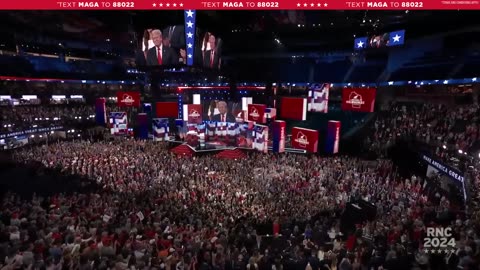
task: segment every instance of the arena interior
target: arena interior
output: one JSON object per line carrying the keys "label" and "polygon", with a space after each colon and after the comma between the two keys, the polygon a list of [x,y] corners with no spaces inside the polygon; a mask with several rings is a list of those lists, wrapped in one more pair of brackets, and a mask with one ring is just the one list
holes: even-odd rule
{"label": "arena interior", "polygon": [[0,18],[0,213],[0,269],[97,270],[103,269],[226,270],[337,270],[480,269],[480,85],[480,28],[477,11],[175,11],[56,12],[50,11],[2,11]]}

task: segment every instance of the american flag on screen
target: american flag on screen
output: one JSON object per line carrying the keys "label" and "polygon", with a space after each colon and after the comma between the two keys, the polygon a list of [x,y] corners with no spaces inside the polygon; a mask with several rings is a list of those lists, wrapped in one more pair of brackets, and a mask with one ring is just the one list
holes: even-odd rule
{"label": "american flag on screen", "polygon": [[109,121],[112,135],[126,135],[128,132],[127,117],[127,113],[125,112],[111,112],[109,116]]}
{"label": "american flag on screen", "polygon": [[238,134],[238,124],[236,123],[228,123],[227,132],[229,136],[234,136]]}
{"label": "american flag on screen", "polygon": [[215,135],[216,127],[216,122],[210,121],[206,123],[207,127],[207,136],[209,137],[213,137]]}
{"label": "american flag on screen", "polygon": [[153,118],[152,121],[153,133],[153,137],[154,141],[163,141],[168,137],[169,127],[169,123],[167,118]]}
{"label": "american flag on screen", "polygon": [[267,153],[268,149],[268,128],[267,126],[259,125],[255,125],[254,130],[255,134],[254,139],[253,148],[259,151]]}
{"label": "american flag on screen", "polygon": [[196,14],[195,10],[186,10],[184,13],[185,26],[186,48],[187,60],[187,64],[188,66],[192,66],[194,57],[195,48],[196,20]]}

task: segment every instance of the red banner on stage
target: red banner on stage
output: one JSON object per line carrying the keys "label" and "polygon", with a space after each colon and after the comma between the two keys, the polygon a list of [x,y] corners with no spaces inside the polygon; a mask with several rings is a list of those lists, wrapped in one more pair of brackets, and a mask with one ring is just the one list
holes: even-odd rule
{"label": "red banner on stage", "polygon": [[348,111],[367,112],[373,112],[375,103],[376,93],[376,88],[344,88],[342,92],[342,110]]}
{"label": "red banner on stage", "polygon": [[266,122],[265,115],[266,105],[262,104],[249,104],[248,107],[248,121],[252,121],[258,123],[264,123]]}
{"label": "red banner on stage", "polygon": [[156,105],[156,117],[161,118],[177,118],[179,117],[178,104],[177,102],[157,102]]}
{"label": "red banner on stage", "polygon": [[310,153],[316,153],[318,149],[318,140],[319,134],[317,130],[305,129],[306,128],[293,127],[292,130],[291,143],[293,148],[305,150]]}
{"label": "red banner on stage", "polygon": [[139,107],[140,105],[140,93],[138,92],[130,92],[118,91],[117,94],[117,105],[120,107]]}
{"label": "red banner on stage", "polygon": [[187,122],[190,124],[201,124],[203,120],[202,119],[202,105],[198,104],[188,104],[187,107]]}
{"label": "red banner on stage", "polygon": [[430,10],[434,9],[453,10],[461,9],[464,10],[476,10],[480,8],[480,1],[452,1],[434,0],[412,1],[334,1],[330,0],[314,1],[281,0],[271,1],[202,1],[184,0],[162,1],[147,0],[113,1],[109,0],[103,1],[69,1],[47,0],[40,1],[30,0],[22,1],[0,1],[0,9],[7,10],[182,10],[186,9],[209,10],[315,10]]}

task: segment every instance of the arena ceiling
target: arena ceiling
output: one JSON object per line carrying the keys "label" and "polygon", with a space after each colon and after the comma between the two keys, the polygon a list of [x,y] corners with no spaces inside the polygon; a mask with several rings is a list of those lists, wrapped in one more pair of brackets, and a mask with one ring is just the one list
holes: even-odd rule
{"label": "arena ceiling", "polygon": [[[215,33],[224,39],[226,53],[255,52],[265,52],[279,49],[275,40],[281,41],[282,49],[289,51],[333,50],[343,50],[351,48],[354,36],[364,36],[370,34],[403,29],[407,29],[407,39],[449,31],[472,25],[477,20],[475,11],[199,11],[197,15],[197,25],[201,28]],[[2,31],[14,31],[19,33],[30,31],[63,38],[99,42],[108,41],[112,44],[125,47],[133,47],[145,27],[164,27],[168,25],[183,23],[183,11],[97,11],[93,12],[79,11],[8,11],[1,14]]]}

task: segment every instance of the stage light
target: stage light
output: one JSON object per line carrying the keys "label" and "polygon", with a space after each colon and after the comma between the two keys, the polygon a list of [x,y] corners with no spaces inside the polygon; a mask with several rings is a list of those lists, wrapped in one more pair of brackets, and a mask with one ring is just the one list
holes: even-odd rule
{"label": "stage light", "polygon": [[443,149],[447,149],[447,146],[445,145],[443,145]]}
{"label": "stage light", "polygon": [[460,148],[458,151],[461,155],[463,152]]}

